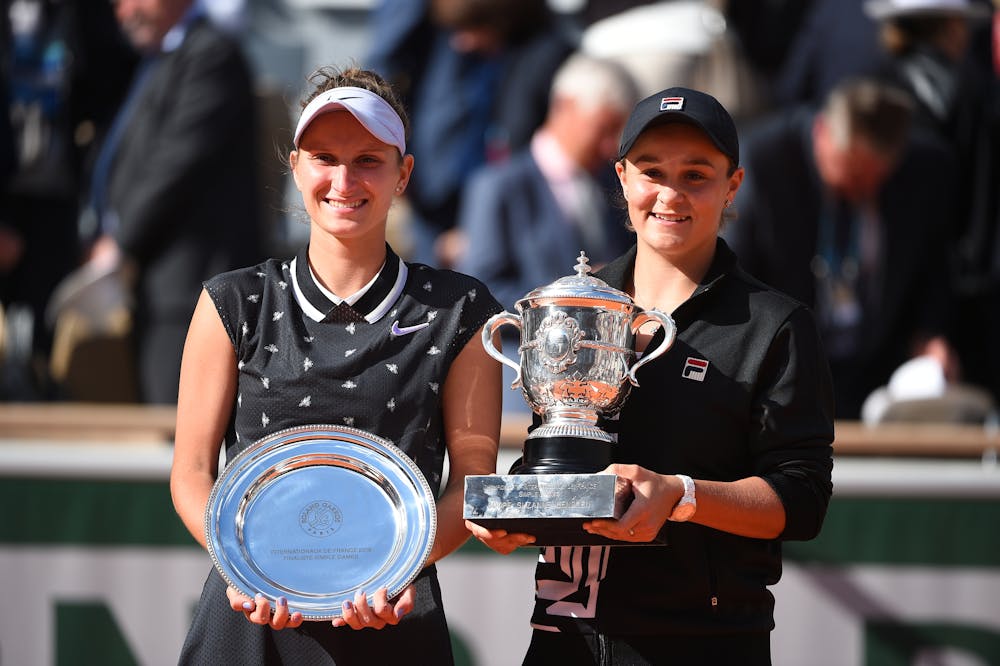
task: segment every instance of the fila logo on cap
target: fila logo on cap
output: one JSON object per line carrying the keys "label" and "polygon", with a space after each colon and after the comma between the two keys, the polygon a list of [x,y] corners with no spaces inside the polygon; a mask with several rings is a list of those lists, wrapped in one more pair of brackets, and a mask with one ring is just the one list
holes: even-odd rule
{"label": "fila logo on cap", "polygon": [[700,382],[704,380],[708,368],[709,362],[705,360],[692,357],[687,357],[682,373],[682,377]]}
{"label": "fila logo on cap", "polygon": [[683,110],[684,104],[684,97],[665,97],[661,99],[660,111],[675,110]]}

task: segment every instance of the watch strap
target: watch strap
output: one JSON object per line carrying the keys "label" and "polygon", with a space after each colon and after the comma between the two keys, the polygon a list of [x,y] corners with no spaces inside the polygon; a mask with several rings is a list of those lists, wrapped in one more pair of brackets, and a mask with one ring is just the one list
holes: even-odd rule
{"label": "watch strap", "polygon": [[684,487],[684,493],[673,509],[667,520],[677,522],[683,522],[689,520],[693,515],[697,505],[696,500],[696,489],[694,481],[691,477],[683,474],[674,474],[681,481]]}

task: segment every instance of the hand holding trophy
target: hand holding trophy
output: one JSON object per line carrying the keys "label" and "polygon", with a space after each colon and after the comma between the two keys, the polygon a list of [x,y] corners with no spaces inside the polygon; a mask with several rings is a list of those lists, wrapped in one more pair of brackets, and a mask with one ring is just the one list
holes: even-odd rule
{"label": "hand holding trophy", "polygon": [[[677,330],[671,316],[656,310],[639,311],[629,296],[590,274],[587,256],[581,251],[575,274],[534,290],[516,303],[517,315],[502,311],[488,320],[483,330],[483,343],[488,354],[518,372],[511,388],[520,387],[529,406],[543,422],[527,436],[520,461],[505,475],[466,476],[464,518],[485,527],[535,535],[534,545],[579,545],[609,543],[608,539],[582,531],[582,523],[597,518],[618,518],[626,508],[615,491],[618,478],[609,474],[597,474],[612,462],[613,436],[601,428],[598,420],[612,418],[621,409],[632,385],[638,385],[636,371],[671,348]],[[493,345],[493,333],[507,323],[520,330],[520,365],[505,356]],[[636,363],[634,347],[636,330],[651,320],[664,327],[663,340]]]}

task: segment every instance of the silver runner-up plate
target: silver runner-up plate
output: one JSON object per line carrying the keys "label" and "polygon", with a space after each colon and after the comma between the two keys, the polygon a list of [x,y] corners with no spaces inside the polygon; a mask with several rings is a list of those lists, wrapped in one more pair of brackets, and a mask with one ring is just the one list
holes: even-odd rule
{"label": "silver runner-up plate", "polygon": [[379,588],[387,588],[389,599],[399,594],[417,577],[429,556],[436,532],[435,498],[423,474],[410,458],[390,442],[362,430],[330,425],[312,425],[283,430],[256,442],[233,458],[214,484],[206,509],[205,523],[208,551],[217,570],[228,583],[250,597],[260,592],[273,604],[282,595],[288,600],[289,612],[300,611],[307,620],[331,619],[342,615],[342,604],[363,590],[370,598]]}

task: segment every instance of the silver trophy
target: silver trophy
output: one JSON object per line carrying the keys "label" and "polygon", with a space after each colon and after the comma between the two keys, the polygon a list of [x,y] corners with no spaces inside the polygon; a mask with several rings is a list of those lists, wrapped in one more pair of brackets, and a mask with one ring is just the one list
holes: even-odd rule
{"label": "silver trophy", "polygon": [[[465,477],[465,518],[489,528],[535,534],[535,545],[580,545],[607,542],[583,531],[579,525],[594,518],[619,517],[624,509],[622,498],[615,495],[616,476],[598,473],[613,461],[613,436],[601,428],[600,422],[610,420],[620,411],[632,386],[638,386],[637,370],[665,353],[675,341],[676,327],[670,316],[657,310],[640,311],[629,296],[591,275],[586,255],[581,251],[575,273],[532,291],[515,304],[518,316],[505,311],[488,319],[481,336],[487,354],[517,371],[511,389],[520,387],[529,406],[540,418],[541,424],[531,431],[523,447],[522,456],[507,475],[479,475]],[[520,364],[515,363],[494,346],[493,334],[507,323],[520,330]],[[636,361],[635,334],[646,322],[658,322],[665,332],[659,344]]]}

